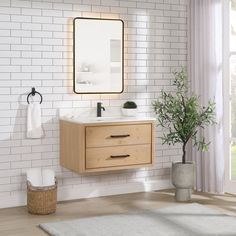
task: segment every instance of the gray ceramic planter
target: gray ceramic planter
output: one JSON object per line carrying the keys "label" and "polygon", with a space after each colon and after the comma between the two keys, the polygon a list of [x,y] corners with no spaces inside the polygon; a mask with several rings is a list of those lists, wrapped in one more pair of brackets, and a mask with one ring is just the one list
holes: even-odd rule
{"label": "gray ceramic planter", "polygon": [[194,172],[195,168],[194,167],[194,163],[190,162],[188,162],[184,164],[180,162],[176,162],[178,163],[172,163],[172,184],[176,187],[175,196],[176,201],[187,201],[191,200],[191,197],[192,189],[194,186]]}

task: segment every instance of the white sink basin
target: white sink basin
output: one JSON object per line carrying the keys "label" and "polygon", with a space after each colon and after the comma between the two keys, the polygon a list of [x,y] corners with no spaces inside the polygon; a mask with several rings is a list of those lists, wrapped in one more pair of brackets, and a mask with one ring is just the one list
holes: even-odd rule
{"label": "white sink basin", "polygon": [[130,117],[121,116],[117,117],[76,117],[70,118],[64,117],[60,119],[64,120],[71,121],[71,122],[87,124],[92,123],[101,123],[116,122],[120,122],[137,121],[155,121],[156,119],[152,117]]}
{"label": "white sink basin", "polygon": [[[84,119],[90,121],[88,122],[95,121],[106,121],[121,120],[125,118],[126,117],[89,117]],[[79,119],[81,119],[80,117]]]}

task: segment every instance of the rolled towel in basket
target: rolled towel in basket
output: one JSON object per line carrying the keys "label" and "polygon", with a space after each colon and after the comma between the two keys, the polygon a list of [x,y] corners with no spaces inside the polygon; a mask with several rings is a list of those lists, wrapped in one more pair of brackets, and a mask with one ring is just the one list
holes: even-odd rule
{"label": "rolled towel in basket", "polygon": [[42,172],[41,168],[35,168],[31,169],[28,169],[26,173],[27,175],[27,179],[31,184],[33,186],[42,186]]}
{"label": "rolled towel in basket", "polygon": [[49,169],[34,168],[32,169],[28,169],[26,173],[27,173],[27,179],[31,184],[33,186],[38,187],[42,187],[51,186],[55,184],[55,173],[53,170]]}
{"label": "rolled towel in basket", "polygon": [[42,172],[42,176],[43,186],[51,186],[55,184],[55,174],[53,170],[49,169],[43,169]]}

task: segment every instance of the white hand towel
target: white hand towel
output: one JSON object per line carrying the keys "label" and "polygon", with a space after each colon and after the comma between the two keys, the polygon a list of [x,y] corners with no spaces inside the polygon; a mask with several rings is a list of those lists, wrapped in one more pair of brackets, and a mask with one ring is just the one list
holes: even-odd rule
{"label": "white hand towel", "polygon": [[41,107],[39,103],[28,104],[27,124],[27,138],[41,138],[43,134],[42,126],[41,121]]}
{"label": "white hand towel", "polygon": [[33,169],[28,169],[26,172],[27,176],[27,180],[31,183],[32,186],[42,186],[42,173],[41,168],[31,168]]}
{"label": "white hand towel", "polygon": [[44,169],[42,170],[43,186],[51,186],[55,184],[55,174],[53,170],[49,169]]}

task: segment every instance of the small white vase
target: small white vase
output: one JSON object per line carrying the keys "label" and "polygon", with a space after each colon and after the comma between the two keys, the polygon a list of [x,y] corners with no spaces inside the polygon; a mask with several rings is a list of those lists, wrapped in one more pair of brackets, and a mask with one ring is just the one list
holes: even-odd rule
{"label": "small white vase", "polygon": [[122,108],[122,114],[125,116],[131,117],[135,117],[137,114],[137,108],[132,108],[134,109],[130,108],[129,109],[125,108]]}

